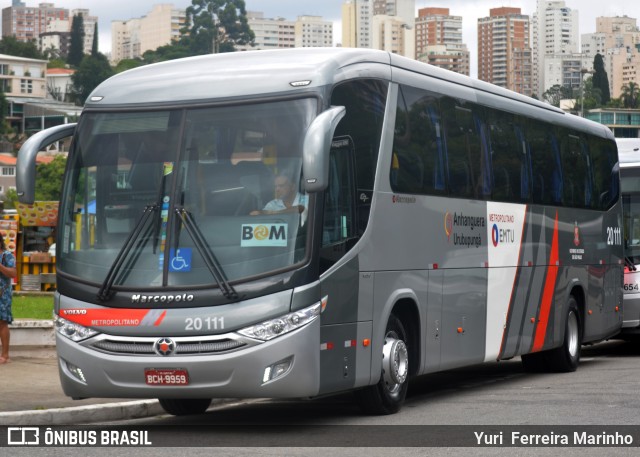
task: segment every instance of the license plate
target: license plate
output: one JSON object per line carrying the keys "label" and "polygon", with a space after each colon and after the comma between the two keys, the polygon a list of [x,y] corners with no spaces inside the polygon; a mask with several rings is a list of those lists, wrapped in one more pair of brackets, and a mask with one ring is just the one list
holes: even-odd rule
{"label": "license plate", "polygon": [[182,386],[190,384],[187,370],[181,369],[145,369],[145,381],[147,385],[174,386]]}

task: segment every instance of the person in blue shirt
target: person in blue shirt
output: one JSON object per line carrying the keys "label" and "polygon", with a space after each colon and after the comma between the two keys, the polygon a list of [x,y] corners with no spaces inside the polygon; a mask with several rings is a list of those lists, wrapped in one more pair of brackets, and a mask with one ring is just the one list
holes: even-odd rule
{"label": "person in blue shirt", "polygon": [[297,191],[297,186],[287,175],[281,174],[275,178],[275,198],[266,204],[262,210],[255,210],[250,213],[251,215],[270,214],[274,214],[286,212],[293,212],[301,214],[303,224],[306,219],[306,215],[308,202],[308,196],[304,195]]}
{"label": "person in blue shirt", "polygon": [[0,236],[0,308],[0,343],[1,347],[0,358],[0,364],[4,364],[10,362],[9,353],[9,341],[10,337],[9,326],[13,320],[11,305],[12,303],[12,278],[17,277],[17,270],[15,264],[15,257],[7,248],[5,244],[4,238]]}

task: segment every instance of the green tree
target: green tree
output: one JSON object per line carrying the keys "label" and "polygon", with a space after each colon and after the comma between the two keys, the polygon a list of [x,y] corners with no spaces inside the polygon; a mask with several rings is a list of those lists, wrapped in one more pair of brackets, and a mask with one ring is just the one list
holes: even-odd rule
{"label": "green tree", "polygon": [[234,52],[236,45],[245,45],[253,42],[255,36],[248,24],[244,0],[192,0],[192,5],[187,8],[187,21],[189,25],[182,33],[182,42],[187,42],[192,55],[198,55],[223,52]]}
{"label": "green tree", "polygon": [[564,99],[568,99],[572,98],[572,92],[570,88],[557,84],[556,84],[543,93],[543,100],[549,103],[554,106],[559,107],[560,105],[560,101]]}
{"label": "green tree", "polygon": [[13,209],[16,207],[16,203],[18,200],[17,190],[15,189],[9,189],[4,193],[5,194],[0,196],[0,200],[5,203],[4,204],[4,208],[7,209]]}
{"label": "green tree", "polygon": [[631,81],[621,87],[622,92],[621,97],[624,107],[634,109],[638,107],[638,104],[640,92],[640,87],[635,82]]}
{"label": "green tree", "polygon": [[90,94],[99,84],[113,75],[114,73],[106,57],[102,54],[98,53],[96,56],[88,55],[84,57],[77,71],[72,76],[72,91],[74,100],[77,105],[83,105]]}
{"label": "green tree", "polygon": [[76,67],[80,65],[83,59],[84,53],[84,23],[82,15],[74,15],[72,22],[70,44],[67,60],[69,64]]}
{"label": "green tree", "polygon": [[50,163],[44,164],[39,164],[36,168],[36,176],[35,199],[39,201],[60,201],[62,182],[66,164],[66,157],[62,155],[56,155]]}
{"label": "green tree", "polygon": [[39,50],[35,40],[24,42],[18,41],[15,36],[4,36],[0,41],[0,54],[4,54],[14,56],[37,59],[45,59],[44,55]]}
{"label": "green tree", "polygon": [[600,91],[601,99],[601,104],[606,105],[611,98],[610,94],[609,83],[607,73],[605,70],[604,63],[602,55],[598,53],[594,59],[594,73],[592,79],[593,86]]}
{"label": "green tree", "polygon": [[114,70],[116,74],[125,71],[141,66],[145,64],[142,60],[138,59],[124,59],[119,61]]}
{"label": "green tree", "polygon": [[97,56],[99,52],[98,41],[98,24],[96,21],[94,28],[94,33],[93,38],[91,55],[95,57],[96,56]]}
{"label": "green tree", "polygon": [[3,135],[7,134],[11,130],[8,123],[6,119],[8,112],[8,102],[3,91],[0,89],[0,134]]}

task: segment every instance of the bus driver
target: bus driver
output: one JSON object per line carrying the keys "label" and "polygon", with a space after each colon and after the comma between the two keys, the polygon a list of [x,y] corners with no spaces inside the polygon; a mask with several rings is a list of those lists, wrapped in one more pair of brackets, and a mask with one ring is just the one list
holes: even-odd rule
{"label": "bus driver", "polygon": [[304,195],[297,191],[296,186],[291,178],[287,175],[283,174],[279,174],[275,179],[275,198],[266,204],[262,210],[254,210],[249,215],[255,215],[274,214],[286,212],[295,212],[301,214],[302,224],[304,224],[306,217],[308,200],[308,196]]}

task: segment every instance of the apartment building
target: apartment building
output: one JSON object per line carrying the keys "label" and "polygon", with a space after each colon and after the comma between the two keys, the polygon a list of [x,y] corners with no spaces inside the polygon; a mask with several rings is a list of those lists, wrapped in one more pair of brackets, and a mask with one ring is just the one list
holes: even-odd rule
{"label": "apartment building", "polygon": [[579,51],[579,14],[577,10],[567,7],[564,1],[555,1],[537,0],[537,11],[533,14],[532,29],[533,55],[533,83],[534,93],[539,97],[554,84],[559,84],[569,87],[576,87],[574,81],[579,80],[580,67],[577,68],[577,73],[571,71],[567,77],[562,73],[570,64],[563,62],[568,59],[572,62],[580,60]]}
{"label": "apartment building", "polygon": [[112,21],[111,27],[112,41],[112,49],[111,58],[112,64],[116,64],[121,60],[141,57],[144,52],[169,44],[180,37],[180,30],[186,25],[186,10],[175,7],[171,4],[156,4],[148,14],[140,18]]}
{"label": "apartment building", "polygon": [[69,10],[64,8],[58,8],[52,3],[40,3],[37,7],[31,6],[27,6],[24,2],[13,0],[12,6],[7,7],[2,9],[2,36],[14,36],[20,41],[38,40],[41,33],[45,33],[48,22],[58,20],[69,21]]}
{"label": "apartment building", "polygon": [[611,98],[619,98],[622,93],[622,87],[630,82],[640,85],[640,37],[640,31],[637,25],[637,19],[625,16],[620,17],[596,17],[596,33],[582,34],[582,52],[592,63],[594,56],[598,53],[604,57],[605,70],[607,71],[610,88]]}
{"label": "apartment building", "polygon": [[478,19],[478,79],[527,95],[532,95],[532,51],[530,45],[530,21],[529,16],[521,14],[521,8],[502,7],[490,9],[490,16]]}
{"label": "apartment building", "polygon": [[407,24],[404,19],[398,16],[376,15],[372,19],[372,33],[371,40],[372,48],[386,51],[404,56],[415,60],[415,31],[413,26]]}
{"label": "apartment building", "polygon": [[371,0],[346,0],[342,6],[342,41],[341,43],[343,47],[362,48],[371,48],[371,24],[373,13],[373,4]]}
{"label": "apartment building", "polygon": [[431,8],[421,8],[415,21],[415,41],[416,59],[439,67],[469,76],[470,72],[470,53],[462,38],[462,16],[451,16],[449,8],[429,7]]}
{"label": "apartment building", "polygon": [[285,48],[293,48],[295,45],[295,21],[287,20],[281,17],[271,18],[265,18],[263,12],[247,11],[247,17],[248,25],[254,33],[255,37],[253,46],[245,45],[236,45],[237,51],[256,50],[263,50]]}
{"label": "apartment building", "polygon": [[325,20],[320,16],[303,15],[298,17],[295,23],[295,47],[333,47],[333,23]]}

